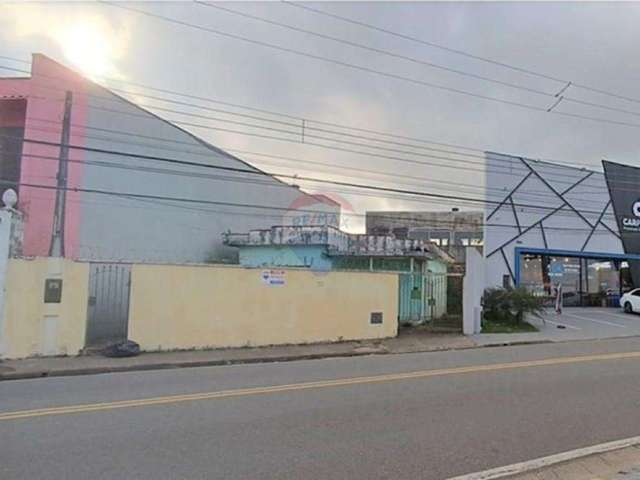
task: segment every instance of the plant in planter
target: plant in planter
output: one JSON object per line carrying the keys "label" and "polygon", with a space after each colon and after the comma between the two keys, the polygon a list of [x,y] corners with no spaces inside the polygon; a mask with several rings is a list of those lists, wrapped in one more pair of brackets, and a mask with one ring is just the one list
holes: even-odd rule
{"label": "plant in planter", "polygon": [[523,324],[526,315],[533,315],[541,318],[545,310],[544,299],[533,294],[523,287],[518,287],[514,288],[490,288],[484,291],[484,318],[490,321],[505,324]]}

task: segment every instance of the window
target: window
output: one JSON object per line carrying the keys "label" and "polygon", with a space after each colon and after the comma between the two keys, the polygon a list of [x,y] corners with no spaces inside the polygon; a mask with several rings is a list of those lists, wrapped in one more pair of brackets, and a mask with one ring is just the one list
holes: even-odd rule
{"label": "window", "polygon": [[0,193],[8,188],[12,188],[18,192],[18,186],[20,174],[20,161],[22,150],[22,142],[24,135],[24,127],[26,107],[26,100],[5,100],[0,102],[0,177],[5,182],[0,189]]}
{"label": "window", "polygon": [[397,238],[402,239],[406,239],[408,236],[408,228],[406,227],[398,227],[393,229],[393,233]]}

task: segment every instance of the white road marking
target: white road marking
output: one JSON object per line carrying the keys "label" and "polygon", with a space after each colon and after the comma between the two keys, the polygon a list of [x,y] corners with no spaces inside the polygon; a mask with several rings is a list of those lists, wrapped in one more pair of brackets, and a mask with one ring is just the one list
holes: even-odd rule
{"label": "white road marking", "polygon": [[563,326],[569,329],[577,330],[581,330],[581,328],[570,325],[565,323],[561,323],[555,322],[545,318],[545,321],[553,325],[559,326]]}
{"label": "white road marking", "polygon": [[624,325],[619,324],[602,320],[598,320],[587,317],[566,313],[561,314],[564,315],[574,318],[582,320],[584,320],[605,325],[614,326],[622,328],[626,328],[626,326]]}
{"label": "white road marking", "polygon": [[508,477],[515,475],[521,474],[560,463],[581,458],[588,456],[626,448],[640,444],[640,435],[622,440],[614,441],[543,457],[528,461],[505,466],[450,478],[449,480],[491,480]]}
{"label": "white road marking", "polygon": [[606,312],[600,311],[596,313],[607,315],[611,317],[613,317],[626,320],[634,320],[634,316],[631,314],[618,314],[611,312]]}

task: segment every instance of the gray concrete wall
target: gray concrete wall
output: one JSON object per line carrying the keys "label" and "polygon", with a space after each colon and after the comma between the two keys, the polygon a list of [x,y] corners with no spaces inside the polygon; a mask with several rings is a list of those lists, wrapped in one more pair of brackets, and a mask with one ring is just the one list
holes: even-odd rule
{"label": "gray concrete wall", "polygon": [[[271,177],[166,163],[132,157],[84,151],[85,164],[82,176],[82,188],[222,202],[248,204],[274,208],[239,207],[158,200],[115,197],[92,193],[82,193],[81,200],[79,242],[79,258],[85,259],[162,262],[236,261],[237,249],[222,245],[222,233],[226,231],[241,232],[290,222],[304,193]],[[253,168],[219,149],[208,146],[183,130],[98,87],[94,87],[90,97],[87,117],[86,146],[244,169]],[[318,208],[327,211],[327,206],[313,200],[305,202],[304,210]],[[121,164],[120,168],[105,167],[90,163],[97,161]]]}
{"label": "gray concrete wall", "polygon": [[374,228],[386,228],[390,233],[395,228],[407,228],[410,236],[412,232],[427,233],[431,231],[443,231],[458,232],[458,231],[482,233],[482,212],[469,211],[369,211],[366,214],[366,225],[367,233],[373,233]]}

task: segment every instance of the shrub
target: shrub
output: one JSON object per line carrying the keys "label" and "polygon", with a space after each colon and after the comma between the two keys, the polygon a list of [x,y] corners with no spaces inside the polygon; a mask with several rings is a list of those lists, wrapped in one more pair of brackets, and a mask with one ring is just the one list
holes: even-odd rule
{"label": "shrub", "polygon": [[494,322],[519,324],[523,322],[525,315],[530,314],[539,317],[541,317],[545,310],[543,298],[534,295],[523,287],[517,287],[515,288],[490,288],[484,291],[484,306],[483,310],[485,318]]}

